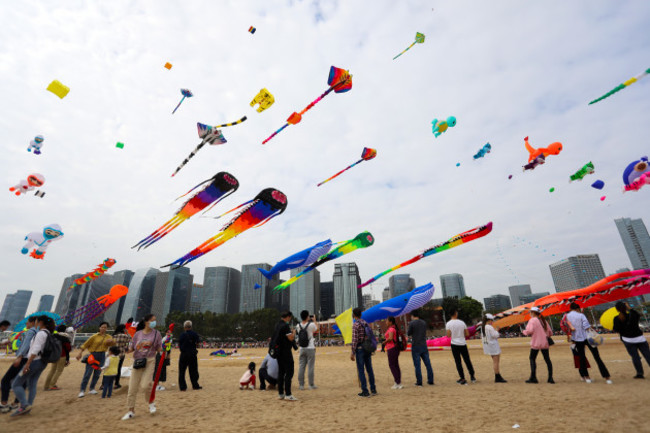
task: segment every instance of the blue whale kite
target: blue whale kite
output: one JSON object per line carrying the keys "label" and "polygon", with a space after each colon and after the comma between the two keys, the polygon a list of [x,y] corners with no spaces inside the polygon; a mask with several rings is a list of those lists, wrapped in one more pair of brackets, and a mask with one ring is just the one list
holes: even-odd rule
{"label": "blue whale kite", "polygon": [[267,271],[261,268],[257,269],[269,280],[276,274],[285,271],[304,266],[308,266],[315,262],[321,256],[328,253],[332,246],[332,241],[327,239],[282,260],[273,266],[271,270]]}

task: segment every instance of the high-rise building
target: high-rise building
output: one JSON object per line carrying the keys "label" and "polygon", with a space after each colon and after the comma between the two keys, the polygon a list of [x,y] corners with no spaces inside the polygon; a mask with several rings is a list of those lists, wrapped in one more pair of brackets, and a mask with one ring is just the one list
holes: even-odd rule
{"label": "high-rise building", "polygon": [[443,298],[446,297],[452,297],[458,299],[466,298],[466,294],[463,277],[461,274],[455,273],[442,275],[440,277]]}
{"label": "high-rise building", "polygon": [[368,307],[368,306],[372,300],[372,294],[368,293],[369,294],[362,294],[362,305],[364,310],[370,307]]}
{"label": "high-rise building", "polygon": [[523,305],[534,301],[550,294],[549,292],[541,292],[537,293],[534,293],[520,296],[520,299],[522,303],[521,305]]}
{"label": "high-rise building", "polygon": [[334,286],[333,282],[323,282],[320,284],[321,298],[321,309],[320,314],[322,319],[329,319],[333,315],[335,310],[334,303]]}
{"label": "high-rise building", "polygon": [[[70,287],[76,279],[83,276],[83,274],[75,274],[66,278],[65,277],[60,293],[55,312],[64,318],[67,314],[71,314],[77,309],[87,304],[91,301],[109,293],[114,284],[113,274],[104,274],[89,282],[70,288]],[[104,312],[83,326],[95,326],[104,320]]]}
{"label": "high-rise building", "polygon": [[201,291],[200,311],[204,312],[210,311],[216,314],[233,314],[239,312],[240,295],[241,285],[241,273],[238,269],[222,266],[205,268],[204,275],[203,289]]}
{"label": "high-rise building", "polygon": [[486,311],[492,311],[499,312],[507,310],[513,307],[512,306],[509,296],[505,295],[497,294],[498,295],[493,295],[484,299],[484,305]]}
{"label": "high-rise building", "polygon": [[[308,273],[291,285],[290,300],[290,309],[297,318],[302,310],[306,310],[315,315],[321,309],[320,300],[320,272],[315,269]],[[292,268],[289,274],[292,278],[307,267]]]}
{"label": "high-rise building", "polygon": [[[153,298],[156,276],[161,272],[153,268],[144,268],[136,271],[133,276],[129,285],[129,289],[124,303],[121,320],[124,322],[132,317],[137,322],[152,310]],[[159,318],[162,324],[165,318]]]}
{"label": "high-rise building", "polygon": [[[290,304],[291,294],[294,290],[291,285],[283,290],[276,291],[272,291],[273,287],[271,284],[269,287],[269,292],[267,295],[267,299],[266,308],[274,309],[280,312],[290,310]],[[285,282],[285,280],[280,279],[277,280],[277,284],[281,284]],[[300,314],[297,311],[296,315]]]}
{"label": "high-rise building", "polygon": [[650,268],[650,236],[642,219],[619,218],[614,220],[627,253],[632,264],[633,270]]}
{"label": "high-rise building", "polygon": [[[67,311],[72,299],[75,292],[78,294],[80,290],[78,286],[73,289],[69,289],[75,280],[84,274],[74,274],[70,276],[65,278],[61,288],[54,312],[60,316],[64,316]],[[76,299],[75,302],[72,307],[76,307]]]}
{"label": "high-rise building", "polygon": [[[123,296],[108,309],[104,314],[104,320],[108,322],[113,326],[122,323],[122,314],[126,296]],[[132,278],[135,272],[128,270],[124,270],[113,273],[113,284],[118,285],[122,285],[129,287]]]}
{"label": "high-rise building", "polygon": [[38,306],[36,311],[38,312],[43,311],[50,312],[52,308],[54,300],[54,296],[52,295],[42,295],[39,301]]}
{"label": "high-rise building", "polygon": [[6,295],[2,310],[0,312],[0,320],[8,320],[13,326],[19,322],[26,316],[29,303],[33,292],[29,290],[19,290],[15,293]]}
{"label": "high-rise building", "polygon": [[267,280],[257,268],[268,270],[272,269],[270,264],[264,263],[258,263],[256,264],[248,264],[242,266],[241,275],[240,303],[239,308],[240,312],[250,312],[265,308],[274,308],[271,293],[272,289],[279,284],[279,276],[277,273],[271,280]]}
{"label": "high-rise building", "polygon": [[415,287],[415,280],[412,278],[410,278],[410,274],[398,274],[392,275],[389,279],[389,299],[406,293],[414,289]]}
{"label": "high-rise building", "polygon": [[556,290],[558,292],[573,290],[585,287],[596,282],[606,276],[599,257],[596,253],[589,255],[582,255],[572,256],[549,265]]}
{"label": "high-rise building", "polygon": [[333,276],[334,296],[334,314],[338,315],[347,309],[362,306],[361,290],[356,288],[362,283],[356,263],[341,263],[335,265]]}
{"label": "high-rise building", "polygon": [[390,292],[389,287],[387,287],[383,289],[382,294],[382,302],[384,302],[390,299]]}
{"label": "high-rise building", "polygon": [[522,284],[518,285],[509,286],[509,290],[511,302],[512,307],[516,307],[524,304],[520,300],[520,296],[526,295],[530,295],[532,292],[531,286],[528,284]]}
{"label": "high-rise building", "polygon": [[176,311],[182,312],[189,310],[187,303],[191,295],[191,290],[193,278],[188,267],[179,267],[166,272],[160,272],[156,277],[151,313],[154,314],[163,321],[171,311]]}
{"label": "high-rise building", "polygon": [[204,285],[202,284],[193,283],[190,297],[189,306],[189,313],[193,314],[201,312],[201,306],[202,292]]}

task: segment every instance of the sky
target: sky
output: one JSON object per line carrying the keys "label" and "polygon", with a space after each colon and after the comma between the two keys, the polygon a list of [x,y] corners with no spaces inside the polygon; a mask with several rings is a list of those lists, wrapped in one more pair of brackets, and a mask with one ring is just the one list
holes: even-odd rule
{"label": "sky", "polygon": [[[649,153],[650,79],[643,80],[590,107],[587,103],[650,66],[650,3],[643,1],[444,2],[438,1],[118,1],[28,1],[0,3],[0,77],[2,96],[0,177],[8,188],[32,173],[44,174],[46,197],[0,195],[0,300],[17,289],[33,290],[31,311],[42,294],[58,294],[65,276],[88,272],[109,256],[118,260],[112,270],[158,267],[172,262],[217,233],[226,220],[194,217],[148,249],[139,251],[130,248],[173,216],[181,203],[172,200],[221,170],[237,177],[241,188],[212,210],[213,217],[249,200],[266,187],[278,188],[289,197],[286,211],[262,227],[250,230],[190,264],[195,282],[202,282],[204,268],[276,261],[323,240],[344,241],[367,229],[376,237],[374,245],[337,260],[358,263],[362,281],[462,232],[492,220],[495,228],[489,236],[423,260],[399,271],[410,273],[418,285],[432,281],[440,298],[439,274],[462,273],[468,295],[478,299],[507,291],[509,284],[530,283],[534,292],[554,291],[548,264],[572,255],[599,253],[606,273],[631,266],[613,221],[621,217],[642,218],[650,225],[650,189],[622,194],[622,173],[627,164]],[[260,142],[327,89],[327,76],[332,65],[351,71],[353,90],[342,94],[332,93],[264,146]],[[66,236],[50,246],[42,262],[20,254],[25,235],[52,223],[60,223]],[[245,117],[246,123],[223,129],[227,144],[205,147],[172,179],[171,173],[199,142],[195,123],[217,125]],[[528,156],[522,139],[527,135],[535,148],[562,141],[564,150],[533,171],[521,172]],[[359,159],[363,147],[377,148],[378,155],[317,189],[316,184]],[[259,114],[248,103],[264,87],[274,95],[276,104]],[[457,125],[434,139],[431,120],[456,116]],[[569,183],[569,176],[591,160],[597,171],[581,182]],[[63,100],[44,89],[55,78],[72,89]],[[45,137],[41,156],[28,153],[26,148],[37,133]],[[396,60],[391,59],[414,41],[416,31],[427,37]],[[365,288],[379,298],[388,276]],[[475,162],[471,156],[488,141],[493,151]],[[330,281],[335,261],[320,267],[322,281]],[[186,87],[195,94],[171,114]],[[589,186],[598,178],[607,184],[601,192]]]}

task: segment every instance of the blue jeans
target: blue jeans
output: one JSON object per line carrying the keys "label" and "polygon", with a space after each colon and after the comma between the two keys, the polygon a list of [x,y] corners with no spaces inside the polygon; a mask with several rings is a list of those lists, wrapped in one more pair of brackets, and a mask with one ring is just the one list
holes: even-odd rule
{"label": "blue jeans", "polygon": [[414,365],[415,369],[416,381],[418,385],[422,384],[421,364],[421,360],[423,361],[427,371],[427,382],[432,385],[434,382],[434,375],[430,361],[429,354],[427,346],[412,346],[411,352]]}
{"label": "blue jeans", "polygon": [[[12,389],[17,399],[20,403],[21,407],[31,406],[35,399],[37,391],[37,386],[38,380],[41,374],[45,369],[47,365],[39,359],[33,361],[30,365],[29,370],[26,374],[17,376],[14,380],[12,385]],[[26,393],[27,389],[29,392],[29,398],[27,398]]]}
{"label": "blue jeans", "polygon": [[360,345],[356,350],[356,361],[358,372],[358,376],[361,383],[362,393],[368,393],[368,389],[365,375],[364,370],[364,365],[368,375],[368,379],[370,383],[370,389],[372,392],[376,392],[374,373],[373,371],[372,364],[371,354],[366,353]]}
{"label": "blue jeans", "polygon": [[[90,365],[86,364],[86,366],[81,385],[80,391],[85,392],[89,381],[92,375],[92,380],[90,383],[90,389],[94,390],[97,383],[100,377],[101,373],[101,369],[95,370]],[[99,367],[103,366],[105,359],[105,352],[92,352],[92,354],[97,361],[99,361]]]}
{"label": "blue jeans", "polygon": [[103,385],[102,394],[102,398],[111,398],[113,387],[115,380],[115,376],[108,376],[104,375],[102,385]]}

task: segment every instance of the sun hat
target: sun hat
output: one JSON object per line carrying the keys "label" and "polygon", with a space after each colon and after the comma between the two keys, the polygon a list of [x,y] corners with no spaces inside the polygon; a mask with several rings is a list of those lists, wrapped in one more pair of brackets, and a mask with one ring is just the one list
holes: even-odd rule
{"label": "sun hat", "polygon": [[537,307],[535,306],[530,309],[531,312],[535,312],[539,313],[542,311]]}
{"label": "sun hat", "polygon": [[488,314],[485,315],[486,319],[490,320],[494,320],[494,316],[493,315],[488,313]]}

